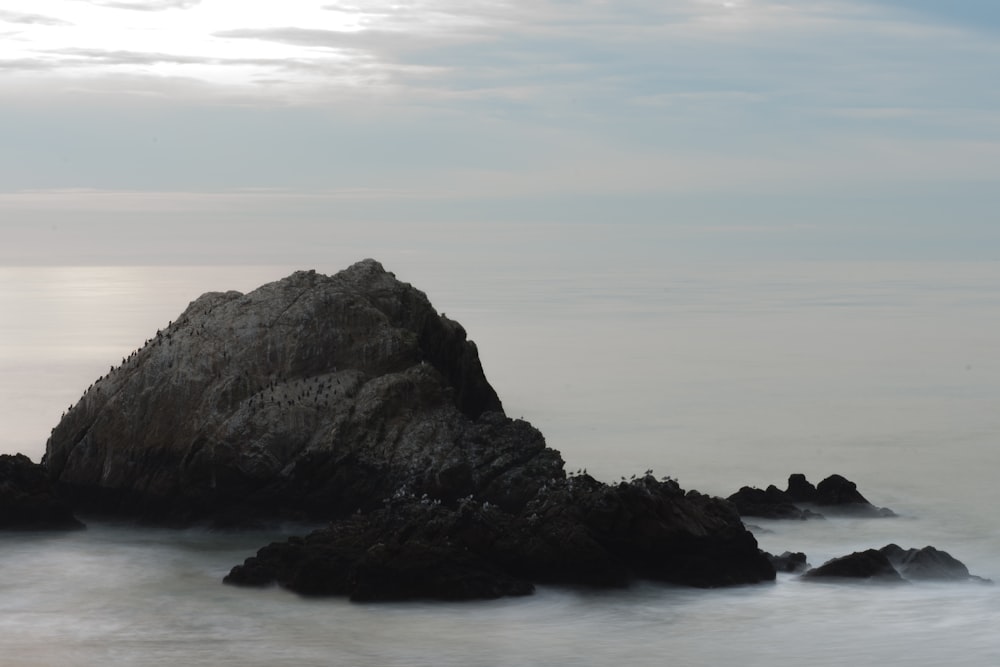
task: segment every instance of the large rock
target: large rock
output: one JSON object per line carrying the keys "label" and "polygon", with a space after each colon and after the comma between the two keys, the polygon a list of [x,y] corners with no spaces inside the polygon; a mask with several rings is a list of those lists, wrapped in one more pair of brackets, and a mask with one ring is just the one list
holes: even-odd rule
{"label": "large rock", "polygon": [[305,537],[269,545],[231,571],[224,581],[241,585],[265,585],[274,582],[300,593],[346,595],[356,600],[415,598],[463,599],[525,594],[533,590],[532,582],[621,586],[634,577],[706,587],[774,580],[774,568],[727,503],[692,492],[685,493],[672,481],[658,482],[650,476],[612,487],[585,476],[554,482],[516,514],[471,497],[451,506],[426,498],[396,498],[377,511],[353,515]]}
{"label": "large rock", "polygon": [[774,570],[730,504],[648,478],[611,488],[588,477],[566,478],[561,457],[528,422],[509,419],[483,374],[476,349],[460,325],[437,313],[422,292],[398,280],[371,259],[330,277],[302,271],[248,293],[212,293],[195,300],[178,319],[98,380],[54,429],[47,447],[46,465],[58,489],[81,508],[162,521],[183,522],[205,518],[232,524],[275,518],[336,520],[327,530],[267,547],[229,576],[231,583],[257,584],[275,581],[306,594],[347,594],[359,599],[434,597],[457,599],[528,593],[534,580],[619,585],[635,575],[703,587],[774,579]]}
{"label": "large rock", "polygon": [[248,293],[207,293],[91,387],[52,432],[45,461],[57,489],[81,509],[182,522],[205,517],[237,522],[262,516],[328,518],[359,509],[370,509],[400,489],[452,501],[471,493],[511,510],[521,507],[547,480],[563,476],[561,459],[530,424],[505,418],[499,399],[483,375],[476,348],[459,324],[437,313],[422,292],[398,280],[373,260],[364,260],[333,276],[302,271]]}
{"label": "large rock", "polygon": [[0,530],[69,530],[83,528],[83,524],[73,516],[71,509],[55,496],[45,468],[22,454],[10,455],[0,455]]}

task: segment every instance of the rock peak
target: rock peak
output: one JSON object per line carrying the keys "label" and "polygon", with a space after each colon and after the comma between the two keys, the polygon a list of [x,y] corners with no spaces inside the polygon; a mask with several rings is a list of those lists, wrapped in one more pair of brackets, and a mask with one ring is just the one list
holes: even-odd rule
{"label": "rock peak", "polygon": [[348,268],[343,270],[342,273],[387,273],[382,264],[373,258],[365,258],[353,264]]}

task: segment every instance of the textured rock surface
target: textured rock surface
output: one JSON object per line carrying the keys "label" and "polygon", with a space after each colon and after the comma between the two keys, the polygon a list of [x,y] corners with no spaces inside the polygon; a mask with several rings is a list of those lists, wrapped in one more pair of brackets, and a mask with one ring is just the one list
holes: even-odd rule
{"label": "textured rock surface", "polygon": [[75,518],[67,505],[56,498],[44,467],[34,463],[26,456],[22,454],[0,456],[0,529],[9,530],[67,530],[83,528],[83,524]]}
{"label": "textured rock surface", "polygon": [[529,423],[507,418],[480,365],[477,351],[459,324],[437,314],[423,293],[399,281],[373,260],[365,260],[331,277],[303,271],[248,293],[208,293],[91,387],[52,432],[45,460],[56,487],[80,508],[169,522],[203,519],[238,525],[265,519],[334,519],[329,529],[270,546],[230,574],[231,583],[258,584],[274,581],[305,594],[348,594],[359,600],[428,597],[459,599],[529,593],[535,580],[617,585],[636,575],[702,587],[774,579],[774,570],[730,504],[648,478],[611,487],[584,476],[567,479],[560,456]]}
{"label": "textured rock surface", "polygon": [[636,577],[704,587],[756,582],[774,579],[774,569],[728,503],[693,492],[684,493],[673,481],[658,482],[650,476],[611,487],[585,475],[554,482],[516,514],[469,497],[452,507],[427,498],[401,498],[374,512],[354,515],[307,536],[269,545],[230,572],[227,583],[260,586],[274,582],[304,594],[342,594],[357,600],[390,599],[413,597],[459,599],[524,594],[532,590],[531,582],[586,584],[600,586],[619,586]]}
{"label": "textured rock surface", "polygon": [[61,420],[47,444],[46,462],[54,484],[77,508],[181,522],[208,516],[236,522],[263,515],[327,518],[360,508],[367,509],[400,489],[453,501],[471,493],[505,507],[520,508],[547,479],[563,476],[561,459],[528,423],[507,419],[480,366],[477,349],[459,324],[438,314],[422,292],[397,280],[374,260],[365,260],[331,277],[302,271],[248,293],[207,293],[190,304],[183,314],[95,383]]}

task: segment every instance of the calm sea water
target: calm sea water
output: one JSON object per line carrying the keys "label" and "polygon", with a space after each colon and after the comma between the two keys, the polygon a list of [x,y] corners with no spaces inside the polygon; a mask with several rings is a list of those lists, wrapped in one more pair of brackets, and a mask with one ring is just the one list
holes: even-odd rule
{"label": "calm sea water", "polygon": [[[790,472],[802,472],[815,481],[836,471],[856,481],[869,499],[902,515],[897,520],[832,520],[791,524],[760,521],[756,533],[764,549],[805,551],[813,564],[863,547],[936,545],[963,560],[975,574],[1000,580],[1000,485],[994,483],[1000,464],[1000,266],[991,264],[901,264],[827,263],[636,265],[464,263],[400,254],[381,258],[389,270],[427,292],[437,309],[462,322],[479,348],[485,369],[510,414],[534,422],[573,468],[610,480],[647,469],[677,477],[684,487],[726,496],[742,485],[783,484]],[[716,591],[696,591],[645,584],[613,593],[544,587],[531,598],[468,604],[355,605],[341,600],[304,600],[280,590],[248,591],[221,586],[226,571],[279,533],[230,534],[145,529],[98,524],[73,535],[0,535],[0,665],[102,664],[577,665],[718,665],[991,665],[1000,664],[1000,586],[925,584],[892,588],[808,584],[783,575],[776,584]],[[251,289],[302,267],[333,273],[358,256],[324,266],[155,267],[0,267],[0,451],[41,456],[48,431],[88,385],[206,290]]]}

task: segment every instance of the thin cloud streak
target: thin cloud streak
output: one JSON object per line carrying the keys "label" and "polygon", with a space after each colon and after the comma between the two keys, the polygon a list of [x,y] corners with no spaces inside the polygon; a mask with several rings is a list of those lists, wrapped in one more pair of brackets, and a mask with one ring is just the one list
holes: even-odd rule
{"label": "thin cloud streak", "polygon": [[50,16],[29,13],[0,10],[0,22],[30,25],[53,26],[70,26],[72,23]]}
{"label": "thin cloud streak", "polygon": [[84,2],[103,7],[133,11],[153,12],[177,9],[184,10],[193,8],[201,4],[202,0],[136,0],[131,2],[124,0],[81,0]]}

